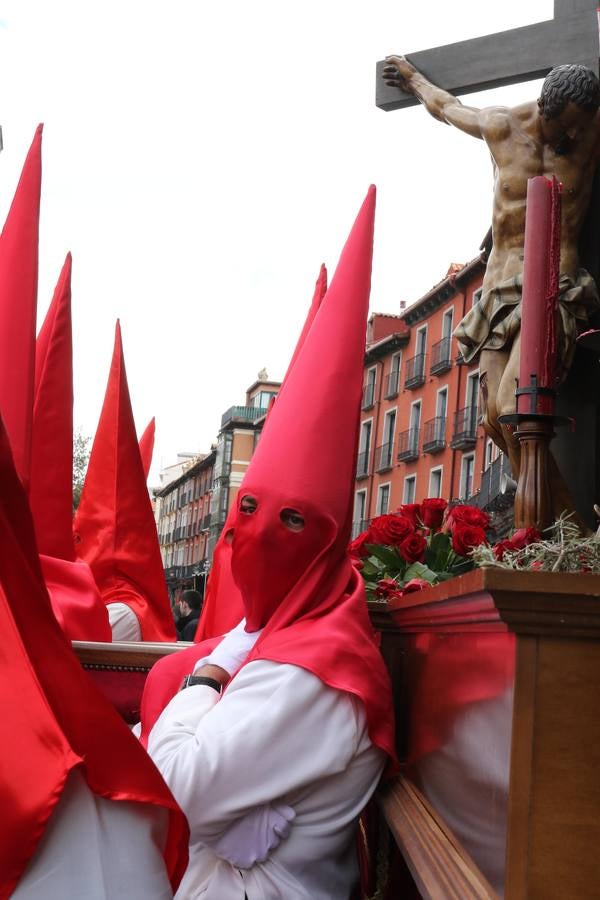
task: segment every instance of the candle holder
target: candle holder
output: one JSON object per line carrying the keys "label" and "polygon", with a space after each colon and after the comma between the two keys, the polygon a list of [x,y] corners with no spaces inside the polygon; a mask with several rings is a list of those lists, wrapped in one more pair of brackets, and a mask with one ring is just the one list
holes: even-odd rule
{"label": "candle holder", "polygon": [[516,426],[515,434],[520,444],[520,469],[515,496],[514,513],[516,528],[535,527],[539,532],[550,526],[554,520],[551,488],[549,474],[549,445],[555,434],[554,427],[569,424],[568,418],[553,415],[556,392],[551,388],[537,385],[537,376],[531,375],[529,387],[516,388],[517,408],[528,405],[518,400],[530,397],[529,410],[522,411],[498,417],[498,421],[503,424]]}

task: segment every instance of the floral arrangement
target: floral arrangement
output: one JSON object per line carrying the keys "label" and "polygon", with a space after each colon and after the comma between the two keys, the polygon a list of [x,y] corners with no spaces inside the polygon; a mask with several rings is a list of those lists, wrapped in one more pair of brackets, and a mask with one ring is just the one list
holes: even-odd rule
{"label": "floral arrangement", "polygon": [[497,566],[509,569],[577,573],[600,573],[600,530],[591,536],[583,536],[580,529],[572,520],[572,514],[563,513],[553,525],[544,531],[544,537],[533,528],[521,529],[515,532],[511,539],[500,541],[494,546],[480,545],[472,550],[472,561],[478,566]]}
{"label": "floral arrangement", "polygon": [[404,504],[395,513],[383,515],[373,519],[369,527],[350,544],[350,553],[365,582],[368,600],[388,603],[409,593],[454,577],[475,567],[475,562],[471,555],[475,548],[487,546],[486,529],[489,524],[489,515],[476,507],[461,504],[449,507],[447,501],[441,498],[427,498],[419,504]]}

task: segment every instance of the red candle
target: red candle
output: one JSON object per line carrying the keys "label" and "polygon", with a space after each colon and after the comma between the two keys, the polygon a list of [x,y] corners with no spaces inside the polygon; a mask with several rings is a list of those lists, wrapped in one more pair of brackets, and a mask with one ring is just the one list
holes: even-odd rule
{"label": "red candle", "polygon": [[[528,180],[524,252],[519,389],[535,387],[554,389],[556,364],[556,323],[559,267],[560,261],[560,187],[555,178],[551,181],[542,175]],[[531,413],[552,415],[554,411],[554,396],[543,394],[520,394],[517,398],[517,412],[524,414]]]}

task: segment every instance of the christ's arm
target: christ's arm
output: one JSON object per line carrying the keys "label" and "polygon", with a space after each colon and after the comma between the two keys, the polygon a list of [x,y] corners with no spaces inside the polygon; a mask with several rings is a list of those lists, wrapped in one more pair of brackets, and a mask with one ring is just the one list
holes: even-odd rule
{"label": "christ's arm", "polygon": [[434,85],[408,61],[404,56],[386,56],[387,65],[383,68],[383,76],[386,84],[399,88],[413,94],[424,106],[431,115],[438,120],[451,125],[477,138],[483,138],[481,126],[481,116],[483,111],[476,108],[465,106],[452,94]]}

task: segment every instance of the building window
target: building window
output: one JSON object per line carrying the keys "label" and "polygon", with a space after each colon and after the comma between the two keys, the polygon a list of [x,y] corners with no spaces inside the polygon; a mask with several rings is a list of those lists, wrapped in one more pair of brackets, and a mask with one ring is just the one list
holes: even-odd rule
{"label": "building window", "polygon": [[366,530],[367,526],[366,507],[367,494],[365,490],[355,492],[354,509],[352,528],[352,537],[353,539]]}
{"label": "building window", "polygon": [[442,339],[450,338],[452,334],[453,316],[453,309],[451,308],[446,310],[443,316],[442,325]]}
{"label": "building window", "polygon": [[400,370],[401,360],[401,353],[397,353],[392,356],[390,372],[387,377],[386,394],[386,398],[391,398],[397,396],[399,389]]}
{"label": "building window", "polygon": [[376,366],[367,370],[367,376],[363,391],[363,403],[362,405],[363,409],[369,409],[373,407],[375,398],[376,370]]}
{"label": "building window", "polygon": [[494,459],[493,450],[494,444],[491,438],[486,441],[484,469],[488,469]]}
{"label": "building window", "polygon": [[384,471],[392,467],[393,451],[393,445],[396,417],[396,409],[386,413],[384,420],[383,435],[383,442],[379,450],[379,457],[377,461],[377,467],[379,471]]}
{"label": "building window", "polygon": [[390,484],[385,484],[380,486],[378,490],[377,509],[377,515],[383,515],[387,514],[389,507]]}
{"label": "building window", "polygon": [[371,438],[372,420],[362,423],[361,427],[358,458],[357,463],[357,477],[365,477],[368,473],[369,467],[370,445]]}
{"label": "building window", "polygon": [[416,475],[411,475],[404,478],[403,498],[403,503],[406,504],[415,502],[416,490]]}
{"label": "building window", "polygon": [[429,489],[428,496],[431,497],[438,498],[442,496],[442,476],[443,470],[441,466],[430,470],[429,483]]}
{"label": "building window", "polygon": [[461,466],[460,499],[466,500],[473,495],[474,456],[474,454],[463,455]]}

